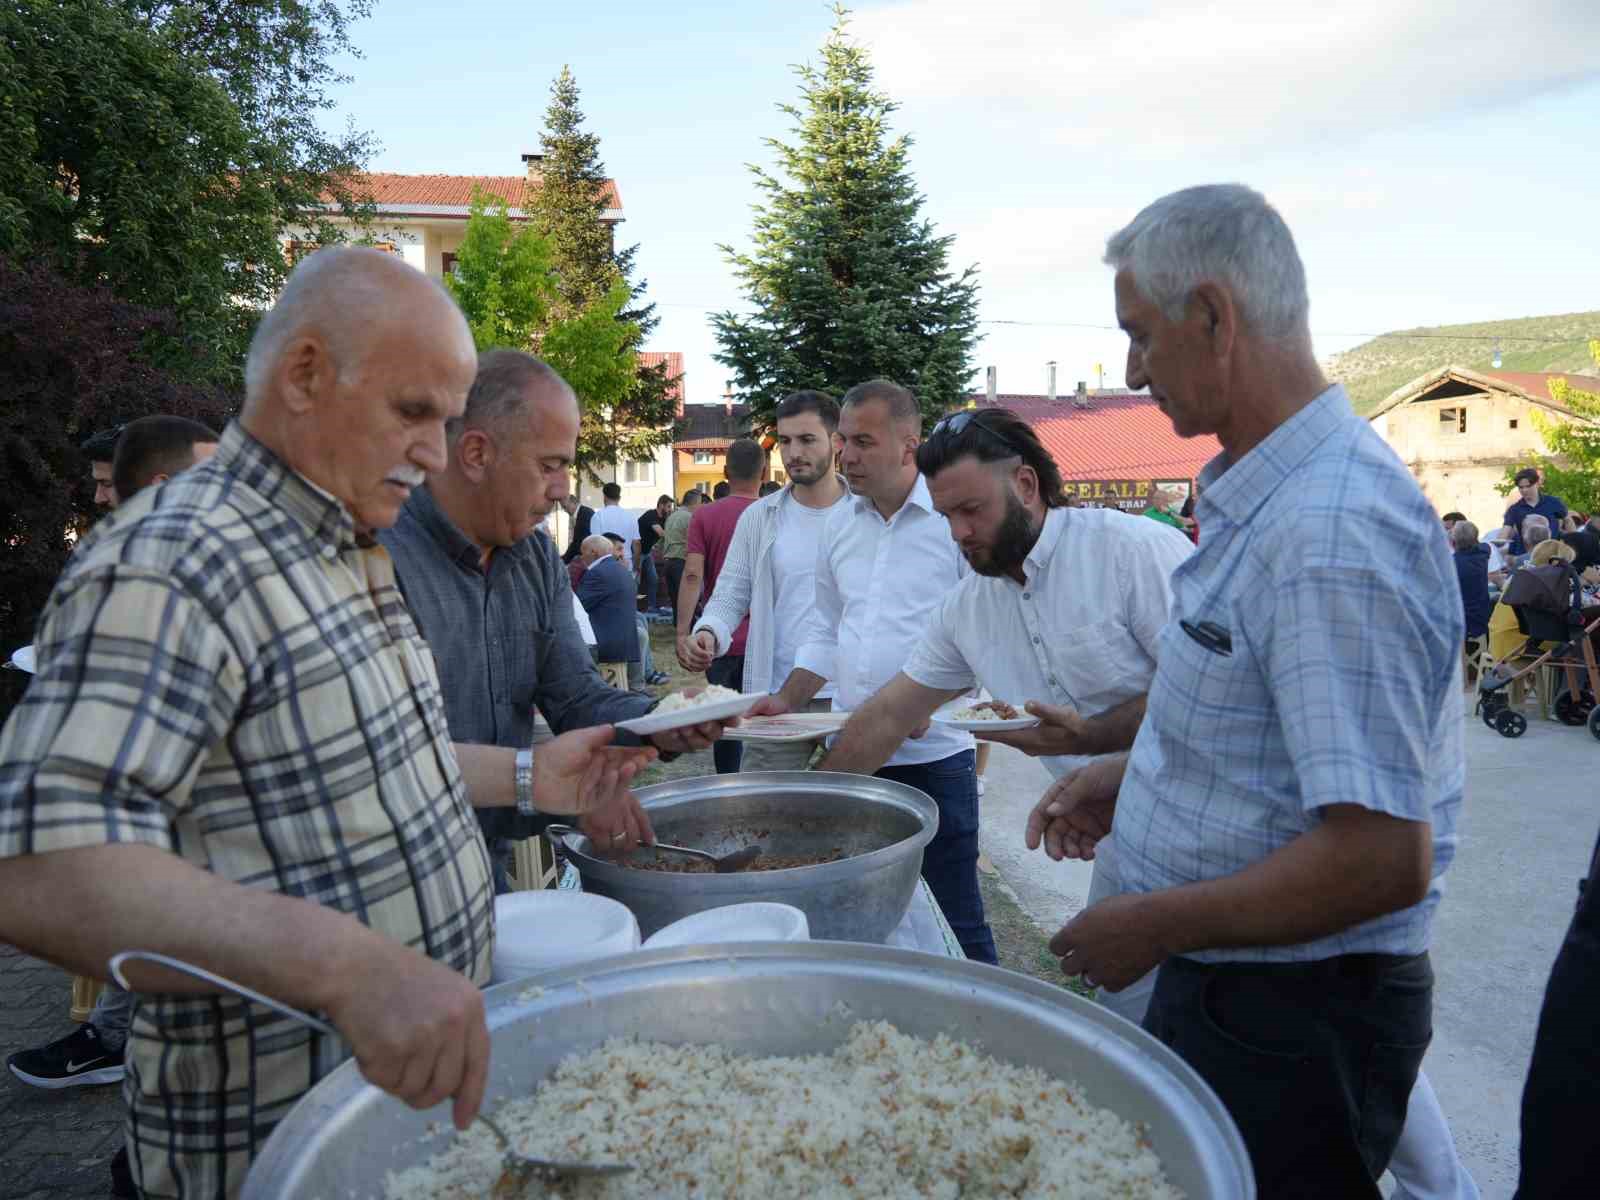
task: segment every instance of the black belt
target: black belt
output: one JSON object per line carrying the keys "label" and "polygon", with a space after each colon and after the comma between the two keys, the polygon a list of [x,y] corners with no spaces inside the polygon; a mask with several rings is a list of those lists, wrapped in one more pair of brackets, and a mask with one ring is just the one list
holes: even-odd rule
{"label": "black belt", "polygon": [[1427,952],[1414,955],[1393,955],[1374,953],[1356,953],[1300,962],[1284,961],[1240,961],[1207,962],[1179,956],[1167,959],[1164,966],[1193,973],[1222,972],[1308,978],[1372,979],[1426,959]]}

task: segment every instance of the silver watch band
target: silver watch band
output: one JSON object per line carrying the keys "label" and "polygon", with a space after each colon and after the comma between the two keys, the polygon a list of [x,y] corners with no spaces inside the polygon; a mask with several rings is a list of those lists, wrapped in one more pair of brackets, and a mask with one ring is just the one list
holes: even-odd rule
{"label": "silver watch band", "polygon": [[522,749],[517,752],[515,758],[515,806],[518,813],[527,816],[535,815],[533,791],[533,754],[531,749]]}

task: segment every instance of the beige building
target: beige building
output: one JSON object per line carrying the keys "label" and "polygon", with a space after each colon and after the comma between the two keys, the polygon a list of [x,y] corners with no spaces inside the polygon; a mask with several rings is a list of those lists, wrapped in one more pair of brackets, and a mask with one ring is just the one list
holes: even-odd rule
{"label": "beige building", "polygon": [[[473,196],[478,192],[505,202],[511,221],[527,220],[524,200],[541,185],[543,155],[523,154],[524,173],[510,176],[374,173],[363,176],[357,193],[371,201],[375,210],[371,227],[359,231],[381,250],[395,254],[435,279],[451,269],[463,238]],[[304,228],[286,230],[280,238],[291,261],[318,247]],[[606,181],[606,210],[601,214],[615,236],[616,225],[624,220],[620,196],[614,181]],[[347,224],[334,205],[329,205],[325,217],[335,225]]]}
{"label": "beige building", "polygon": [[1584,390],[1600,390],[1600,379],[1581,376],[1497,371],[1482,373],[1459,367],[1445,367],[1416,378],[1392,393],[1368,415],[1375,429],[1410,469],[1438,512],[1461,511],[1485,532],[1497,527],[1514,497],[1502,494],[1507,468],[1529,463],[1534,456],[1548,452],[1534,415],[1584,421],[1552,398],[1548,382],[1559,377]]}

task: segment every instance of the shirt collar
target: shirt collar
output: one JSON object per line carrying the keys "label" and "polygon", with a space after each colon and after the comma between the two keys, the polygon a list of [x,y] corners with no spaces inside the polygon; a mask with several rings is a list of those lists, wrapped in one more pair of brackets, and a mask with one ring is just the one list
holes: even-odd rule
{"label": "shirt collar", "polygon": [[1030,583],[1036,581],[1047,566],[1069,520],[1068,508],[1047,508],[1039,535],[1025,560],[1025,576]]}
{"label": "shirt collar", "polygon": [[[915,505],[931,514],[935,512],[930,493],[924,477],[919,473],[911,491],[900,508],[891,519],[897,518],[908,506]],[[852,493],[846,483],[846,494],[850,496],[858,511],[877,511],[874,503],[867,495]]]}
{"label": "shirt collar", "polygon": [[325,556],[330,558],[359,546],[353,520],[341,501],[291,468],[269,448],[244,429],[238,421],[232,421],[224,432],[214,457],[228,473],[259,494],[303,527]]}
{"label": "shirt collar", "polygon": [[[425,485],[413,490],[406,503],[405,510],[431,538],[442,548],[449,559],[461,567],[482,573],[483,551],[462,532],[439,506],[429,487]],[[522,548],[520,543],[512,547],[495,547],[491,560],[503,554],[511,554]]]}
{"label": "shirt collar", "polygon": [[1210,461],[1197,478],[1201,493],[1199,502],[1217,511],[1236,524],[1242,524],[1264,508],[1269,497],[1283,484],[1309,455],[1351,415],[1350,403],[1341,384],[1331,385],[1237,461],[1230,461],[1224,452]]}

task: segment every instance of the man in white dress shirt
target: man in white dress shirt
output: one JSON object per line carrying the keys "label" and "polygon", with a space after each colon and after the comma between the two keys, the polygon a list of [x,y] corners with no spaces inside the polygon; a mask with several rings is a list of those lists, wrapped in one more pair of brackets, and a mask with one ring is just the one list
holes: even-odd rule
{"label": "man in white dress shirt", "polygon": [[[819,549],[814,582],[815,604],[793,669],[779,693],[754,707],[751,716],[802,710],[829,680],[835,684],[834,708],[848,710],[863,702],[899,671],[945,598],[967,572],[946,520],[936,512],[915,464],[922,420],[914,395],[898,385],[880,379],[855,386],[843,398],[839,432],[843,440],[840,463],[854,496],[829,514]],[[929,795],[939,807],[940,830],[924,852],[922,873],[968,957],[993,964],[997,957],[977,881],[978,821],[973,739],[966,733],[936,728],[921,739],[908,739],[878,760],[879,776],[912,785]]]}
{"label": "man in white dress shirt", "polygon": [[[1133,741],[1156,665],[1156,646],[1170,606],[1169,573],[1190,554],[1191,543],[1174,528],[1107,509],[1067,508],[1058,468],[1026,422],[1004,409],[966,410],[941,421],[916,455],[931,497],[972,572],[945,596],[901,670],[858,709],[819,769],[864,772],[874,770],[912,730],[926,723],[938,707],[981,684],[995,697],[1046,718],[1046,725],[1023,733],[991,735],[1036,756],[1058,777],[1088,762],[1087,756],[1124,749]],[[1109,856],[1102,855],[1095,868],[1095,894],[1110,895],[1118,889]],[[1109,997],[1119,1012],[1123,997]]]}
{"label": "man in white dress shirt", "polygon": [[[747,693],[767,693],[789,678],[813,608],[815,568],[825,523],[831,512],[849,503],[849,491],[834,469],[840,410],[837,401],[823,392],[803,390],[783,398],[775,412],[776,440],[790,485],[758,501],[742,512],[710,600],[678,658],[689,672],[705,672],[716,656],[729,653],[735,631],[748,614],[749,626],[743,661],[742,690]],[[815,748],[815,741],[766,744],[755,740],[744,745],[741,770],[804,770]],[[811,702],[812,710],[827,711],[834,692],[829,684]]]}

